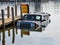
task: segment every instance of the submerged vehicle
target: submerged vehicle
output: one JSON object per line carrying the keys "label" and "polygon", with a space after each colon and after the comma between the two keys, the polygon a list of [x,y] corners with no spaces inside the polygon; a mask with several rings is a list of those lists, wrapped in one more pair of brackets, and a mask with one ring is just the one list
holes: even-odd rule
{"label": "submerged vehicle", "polygon": [[40,26],[46,26],[48,22],[49,24],[50,20],[49,22],[49,16],[51,15],[43,14],[26,14],[21,18],[23,19],[21,19],[17,22],[17,26],[24,27],[26,28],[27,27],[31,28],[32,27],[36,30],[40,28],[42,27]]}

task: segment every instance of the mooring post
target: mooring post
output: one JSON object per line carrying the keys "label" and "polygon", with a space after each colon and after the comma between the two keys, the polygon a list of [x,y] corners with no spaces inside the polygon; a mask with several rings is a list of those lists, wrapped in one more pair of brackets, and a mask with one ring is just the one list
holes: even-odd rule
{"label": "mooring post", "polygon": [[21,12],[20,16],[21,14],[21,20],[22,18],[22,9],[20,5],[20,14]]}
{"label": "mooring post", "polygon": [[17,5],[15,5],[15,16],[17,16]]}
{"label": "mooring post", "polygon": [[23,30],[21,28],[21,39],[23,36]]}
{"label": "mooring post", "polygon": [[[2,38],[2,45],[5,45],[5,31],[3,31],[2,34],[3,35]],[[4,30],[5,30],[5,29],[4,28]]]}
{"label": "mooring post", "polygon": [[12,20],[13,26],[15,26],[14,15],[14,10],[12,6],[11,8],[12,16]]}
{"label": "mooring post", "polygon": [[11,7],[7,6],[7,18],[9,18],[10,12],[10,8]]}
{"label": "mooring post", "polygon": [[10,36],[10,29],[8,29],[8,36]]}
{"label": "mooring post", "polygon": [[15,40],[15,36],[14,27],[13,25],[12,36],[12,42],[13,44]]}
{"label": "mooring post", "polygon": [[3,28],[5,28],[4,19],[4,10],[2,8],[1,12],[2,16],[2,24]]}

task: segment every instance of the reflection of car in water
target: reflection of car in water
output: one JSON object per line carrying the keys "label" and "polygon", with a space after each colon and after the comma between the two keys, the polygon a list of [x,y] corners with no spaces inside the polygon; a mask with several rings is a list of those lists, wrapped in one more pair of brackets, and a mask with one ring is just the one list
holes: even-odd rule
{"label": "reflection of car in water", "polygon": [[49,19],[49,15],[47,14],[25,14],[20,21],[17,22],[17,26],[20,26],[20,28],[24,28],[25,26],[25,28],[29,27],[30,28],[34,28],[36,30],[40,28],[42,27],[40,26],[46,26],[50,21]]}

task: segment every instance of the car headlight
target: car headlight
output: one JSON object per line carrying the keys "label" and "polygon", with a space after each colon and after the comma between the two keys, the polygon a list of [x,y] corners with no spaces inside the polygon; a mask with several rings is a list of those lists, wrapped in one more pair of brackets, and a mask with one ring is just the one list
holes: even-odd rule
{"label": "car headlight", "polygon": [[31,27],[34,27],[35,26],[34,23],[31,23]]}
{"label": "car headlight", "polygon": [[39,27],[39,25],[35,23],[35,28]]}

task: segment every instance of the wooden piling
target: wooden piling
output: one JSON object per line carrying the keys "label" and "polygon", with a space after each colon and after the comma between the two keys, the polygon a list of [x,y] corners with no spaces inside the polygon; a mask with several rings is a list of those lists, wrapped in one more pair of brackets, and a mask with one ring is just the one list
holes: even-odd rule
{"label": "wooden piling", "polygon": [[22,9],[20,5],[20,14],[21,12],[20,16],[21,14],[21,20],[22,18]]}
{"label": "wooden piling", "polygon": [[23,30],[21,30],[21,39],[23,36]]}
{"label": "wooden piling", "polygon": [[1,40],[1,30],[0,32],[0,42]]}
{"label": "wooden piling", "polygon": [[10,36],[10,29],[8,29],[8,36]]}
{"label": "wooden piling", "polygon": [[18,34],[17,26],[15,27],[16,29],[16,34]]}
{"label": "wooden piling", "polygon": [[2,16],[2,24],[3,28],[5,28],[4,19],[4,10],[2,8],[1,12]]}
{"label": "wooden piling", "polygon": [[10,8],[11,7],[7,6],[7,18],[9,18],[10,12]]}
{"label": "wooden piling", "polygon": [[12,16],[12,20],[13,26],[15,26],[14,15],[14,10],[12,6],[11,8]]}
{"label": "wooden piling", "polygon": [[15,40],[15,36],[14,27],[13,25],[12,36],[12,42],[13,44]]}
{"label": "wooden piling", "polygon": [[[5,45],[5,31],[3,31],[2,34],[3,35],[2,38],[2,45]],[[5,29],[4,28],[4,30],[5,30]]]}
{"label": "wooden piling", "polygon": [[15,5],[15,16],[17,16],[17,5]]}

